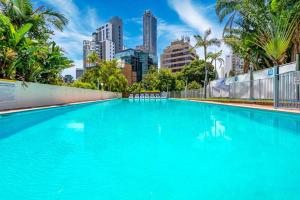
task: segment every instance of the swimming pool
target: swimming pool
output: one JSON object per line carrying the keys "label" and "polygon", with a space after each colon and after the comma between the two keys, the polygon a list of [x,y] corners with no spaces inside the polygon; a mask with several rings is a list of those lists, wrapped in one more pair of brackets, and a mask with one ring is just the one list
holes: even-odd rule
{"label": "swimming pool", "polygon": [[177,100],[145,101],[115,100],[105,102],[27,112],[0,116],[0,199],[48,199],[79,200],[83,199],[120,200],[158,200],[241,199],[245,200],[262,199],[284,199],[295,200],[300,198],[300,117],[296,115],[255,110]]}

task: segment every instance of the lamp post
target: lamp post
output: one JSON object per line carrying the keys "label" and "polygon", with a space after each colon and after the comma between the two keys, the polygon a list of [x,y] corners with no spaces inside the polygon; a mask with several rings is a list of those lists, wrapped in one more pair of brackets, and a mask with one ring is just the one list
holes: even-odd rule
{"label": "lamp post", "polygon": [[104,86],[103,88],[104,83],[101,82],[101,90],[104,91]]}
{"label": "lamp post", "polygon": [[187,98],[187,93],[188,83],[188,79],[186,79],[185,84],[185,98]]}

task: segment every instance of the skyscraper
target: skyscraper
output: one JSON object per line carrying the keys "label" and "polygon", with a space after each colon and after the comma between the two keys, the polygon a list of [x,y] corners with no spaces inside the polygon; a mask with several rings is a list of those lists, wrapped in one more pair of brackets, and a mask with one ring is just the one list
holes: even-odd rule
{"label": "skyscraper", "polygon": [[123,50],[123,25],[122,20],[118,17],[114,17],[109,20],[109,22],[98,28],[92,35],[92,41],[86,40],[83,43],[83,62],[84,68],[89,67],[93,66],[92,65],[87,63],[87,59],[89,54],[92,52],[96,52],[99,56],[100,59],[109,61],[113,59],[115,55],[115,53],[119,52]]}
{"label": "skyscraper", "polygon": [[115,46],[115,53],[117,53],[123,50],[123,23],[121,18],[115,16],[110,19],[109,23],[112,24],[112,41],[114,42]]}
{"label": "skyscraper", "polygon": [[156,17],[152,14],[150,10],[146,10],[143,16],[143,45],[144,51],[151,54],[155,56],[157,55],[157,21]]}

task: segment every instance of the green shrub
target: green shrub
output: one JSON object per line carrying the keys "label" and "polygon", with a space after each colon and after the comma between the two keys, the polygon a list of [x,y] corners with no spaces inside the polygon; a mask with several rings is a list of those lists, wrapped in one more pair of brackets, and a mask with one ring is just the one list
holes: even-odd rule
{"label": "green shrub", "polygon": [[97,89],[97,88],[94,84],[82,82],[77,80],[78,81],[76,81],[70,85],[73,87],[81,88],[88,89]]}

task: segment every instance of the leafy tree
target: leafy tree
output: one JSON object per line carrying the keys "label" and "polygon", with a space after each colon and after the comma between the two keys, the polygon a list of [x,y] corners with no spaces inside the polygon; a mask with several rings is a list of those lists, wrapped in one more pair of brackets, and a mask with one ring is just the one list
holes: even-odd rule
{"label": "leafy tree", "polygon": [[147,74],[144,75],[142,82],[142,87],[146,90],[150,91],[157,90],[159,86],[158,71],[154,68],[150,68]]}
{"label": "leafy tree", "polygon": [[206,63],[202,60],[196,60],[192,62],[188,65],[183,68],[182,73],[183,80],[189,83],[193,81],[195,81],[201,84],[201,81],[205,80],[205,68],[207,68],[207,72],[208,80],[212,80],[215,79],[215,73],[213,65],[210,63]]}
{"label": "leafy tree", "polygon": [[188,89],[191,90],[196,89],[200,89],[201,87],[201,85],[195,81],[192,81],[192,82],[188,84]]}
{"label": "leafy tree", "polygon": [[117,66],[117,61],[113,60],[114,61],[102,61],[98,64],[97,64],[86,71],[80,79],[80,81],[94,85],[95,85],[99,88],[100,88],[100,84],[104,84],[102,89],[109,91],[119,92],[123,92],[126,91],[127,85],[128,84],[127,80],[120,69]]}
{"label": "leafy tree", "polygon": [[181,91],[185,89],[185,82],[182,80],[176,80],[175,83],[175,91]]}
{"label": "leafy tree", "polygon": [[158,88],[161,91],[169,91],[174,90],[175,86],[175,77],[169,69],[160,69],[158,73],[158,79],[159,81],[157,90]]}

